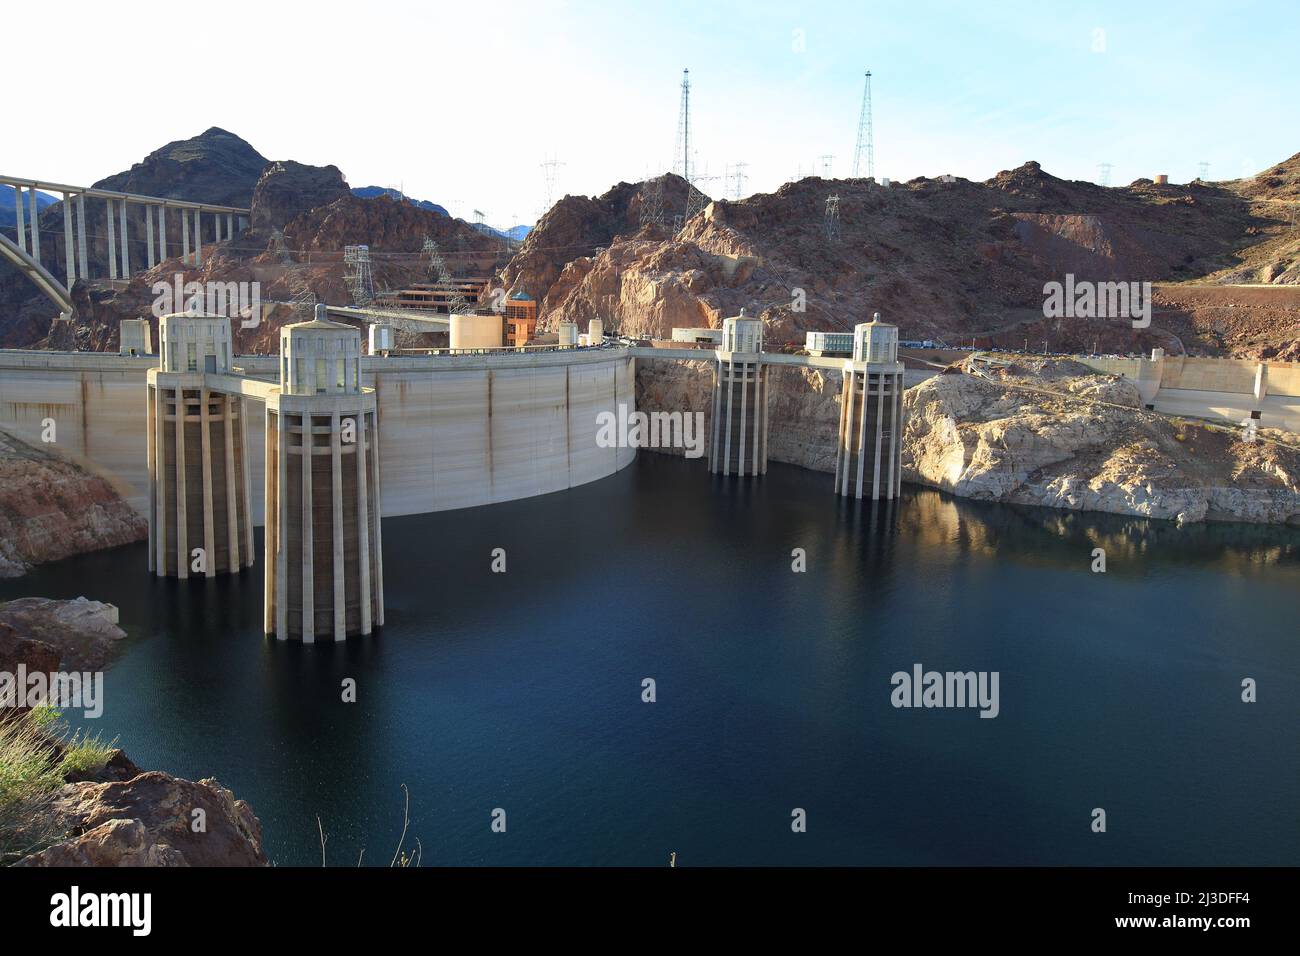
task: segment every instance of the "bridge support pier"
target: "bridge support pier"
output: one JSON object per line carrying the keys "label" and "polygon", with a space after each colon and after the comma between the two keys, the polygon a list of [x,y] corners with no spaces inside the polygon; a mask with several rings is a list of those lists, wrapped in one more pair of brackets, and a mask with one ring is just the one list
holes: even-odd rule
{"label": "bridge support pier", "polygon": [[844,364],[835,478],[835,494],[854,498],[895,499],[901,491],[901,447],[903,420],[903,365],[897,362],[897,327],[875,321],[859,324],[855,329],[853,358]]}
{"label": "bridge support pier", "polygon": [[201,224],[200,209],[193,210],[194,226],[194,264],[196,267],[201,266],[201,251],[202,247]]}
{"label": "bridge support pier", "polygon": [[65,191],[62,201],[64,225],[65,283],[68,289],[71,290],[76,280],[76,272],[71,195]]}
{"label": "bridge support pier", "polygon": [[127,218],[127,202],[125,199],[119,202],[120,241],[121,253],[121,272],[123,278],[129,279],[131,274],[130,266]]}
{"label": "bridge support pier", "polygon": [[158,205],[158,212],[159,255],[159,262],[164,261],[167,257],[166,211],[166,205]]}
{"label": "bridge support pier", "polygon": [[107,254],[109,266],[109,278],[115,280],[118,276],[118,268],[115,237],[114,210],[114,202],[110,198],[106,203],[106,220]]}
{"label": "bridge support pier", "polygon": [[77,194],[77,240],[80,278],[89,279],[86,231],[86,211],[84,194]]}
{"label": "bridge support pier", "polygon": [[25,220],[25,214],[23,200],[23,190],[22,186],[14,185],[16,228],[16,243],[20,251],[27,252]]}
{"label": "bridge support pier", "polygon": [[264,630],[282,640],[298,638],[307,643],[369,634],[384,621],[379,455],[375,393],[359,386],[360,335],[354,328],[324,319],[325,307],[320,305],[315,320],[285,327],[281,332],[282,386],[266,403],[266,506]]}
{"label": "bridge support pier", "polygon": [[38,190],[34,186],[29,189],[30,208],[31,257],[39,263],[40,259],[40,243]]}

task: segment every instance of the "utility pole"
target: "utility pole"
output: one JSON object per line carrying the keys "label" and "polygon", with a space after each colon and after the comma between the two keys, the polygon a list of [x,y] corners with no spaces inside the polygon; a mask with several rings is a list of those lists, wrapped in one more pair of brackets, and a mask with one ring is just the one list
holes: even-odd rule
{"label": "utility pole", "polygon": [[858,178],[864,175],[869,178],[874,177],[874,144],[872,122],[871,89],[871,71],[866,71],[865,82],[856,144],[853,161],[853,177]]}

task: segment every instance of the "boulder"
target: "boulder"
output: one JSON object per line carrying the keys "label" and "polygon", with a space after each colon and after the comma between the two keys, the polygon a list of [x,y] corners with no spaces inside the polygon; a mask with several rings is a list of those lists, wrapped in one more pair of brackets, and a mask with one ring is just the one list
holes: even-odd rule
{"label": "boulder", "polygon": [[17,867],[89,866],[269,866],[263,847],[260,823],[249,806],[213,779],[193,782],[155,771],[142,773],[126,781],[70,783],[58,795],[56,811],[68,829],[77,835],[18,861]]}

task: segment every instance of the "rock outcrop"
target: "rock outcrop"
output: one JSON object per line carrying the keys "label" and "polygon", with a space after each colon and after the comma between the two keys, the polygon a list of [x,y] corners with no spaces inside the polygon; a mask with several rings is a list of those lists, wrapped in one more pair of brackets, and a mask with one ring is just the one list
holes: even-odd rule
{"label": "rock outcrop", "polygon": [[267,238],[273,231],[282,229],[293,218],[319,206],[327,205],[352,194],[341,171],[334,166],[317,167],[288,160],[269,163],[262,172],[253,191],[250,212],[250,227],[253,232]]}
{"label": "rock outcrop", "polygon": [[905,393],[904,480],[946,490],[961,497],[1193,522],[1211,520],[1281,523],[1300,523],[1300,439],[1264,429],[1254,441],[1244,441],[1239,433],[1180,422],[1141,409],[1136,387],[1127,380],[1099,374],[1070,361],[1044,361],[978,374],[939,374]]}
{"label": "rock outcrop", "polygon": [[[32,639],[19,631],[9,623],[0,621],[0,674],[16,674],[20,665],[26,668],[29,673],[41,673],[48,674],[58,670],[60,663],[60,653],[49,644]],[[29,707],[14,707],[15,712],[19,714],[26,713]],[[0,711],[1,716],[6,711]]]}
{"label": "rock outcrop", "polygon": [[17,577],[34,565],[89,551],[131,543],[147,537],[147,521],[126,503],[104,478],[0,431],[0,577]]}
{"label": "rock outcrop", "polygon": [[[969,498],[1193,522],[1213,520],[1300,524],[1300,437],[1265,428],[1252,443],[1233,430],[1212,429],[1142,411],[1136,387],[1127,380],[1095,373],[1078,363],[1055,360],[1013,368],[992,382],[966,373],[938,375],[905,392],[904,480]],[[841,383],[834,371],[775,366],[769,369],[769,460],[829,473],[834,472]],[[636,398],[638,411],[696,411],[710,416],[711,359],[697,362],[642,360],[637,361]],[[674,449],[642,449],[678,454]]]}
{"label": "rock outcrop", "polygon": [[[15,865],[26,867],[105,866],[267,866],[260,823],[251,807],[215,780],[190,781],[157,771],[143,772],[121,750],[110,750],[99,764],[62,771],[63,785],[34,805],[17,808],[32,816],[33,830],[47,836],[48,845],[20,859]],[[29,673],[102,668],[108,662],[104,644],[122,636],[122,631],[103,619],[110,606],[84,600],[61,602],[26,597],[0,606],[0,671],[13,674],[22,666]],[[43,728],[38,752],[46,752],[50,767],[62,767],[67,743]],[[0,713],[3,720],[31,720],[24,711]],[[36,772],[27,760],[13,771],[28,775]]]}
{"label": "rock outcrop", "polygon": [[[680,215],[686,205],[687,183],[676,174],[665,174],[655,180],[639,184],[621,182],[599,197],[567,195],[548,210],[528,234],[519,250],[502,272],[498,285],[510,294],[523,292],[542,302],[542,315],[548,311],[548,304],[543,301],[569,264],[579,259],[596,256],[619,236],[629,238],[641,232],[641,214],[649,186],[657,189],[667,224],[670,228],[675,214]],[[645,233],[655,242],[666,240],[670,234],[668,227]],[[550,305],[559,305],[557,295]]]}
{"label": "rock outcrop", "polygon": [[78,671],[96,671],[104,669],[118,651],[118,643],[127,635],[118,625],[118,611],[115,606],[81,597],[71,600],[56,600],[38,597],[24,597],[0,604],[0,627],[10,627],[27,639],[52,649],[67,668]]}
{"label": "rock outcrop", "polygon": [[84,781],[66,784],[57,797],[54,811],[74,836],[15,863],[19,867],[218,866],[267,866],[268,861],[263,848],[261,825],[250,806],[214,780],[190,781],[155,771],[136,774],[128,780],[101,782]]}

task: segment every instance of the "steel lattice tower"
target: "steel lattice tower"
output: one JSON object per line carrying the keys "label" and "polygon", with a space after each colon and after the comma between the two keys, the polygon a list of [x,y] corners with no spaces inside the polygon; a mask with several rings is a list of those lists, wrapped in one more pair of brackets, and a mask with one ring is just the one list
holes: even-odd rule
{"label": "steel lattice tower", "polygon": [[350,245],[344,247],[345,282],[349,289],[354,304],[361,307],[368,306],[374,299],[373,279],[368,245]]}
{"label": "steel lattice tower", "polygon": [[664,220],[663,207],[663,176],[648,179],[643,183],[641,193],[640,222],[642,226],[649,224],[662,225]]}
{"label": "steel lattice tower", "polygon": [[839,231],[839,204],[840,196],[832,195],[826,199],[824,229],[826,238],[831,241],[838,237]]}
{"label": "steel lattice tower", "polygon": [[689,69],[684,69],[681,87],[681,100],[680,104],[676,146],[674,152],[673,170],[690,184],[691,180],[689,152],[690,148],[690,133],[689,100],[690,87],[689,80]]}
{"label": "steel lattice tower", "polygon": [[870,178],[874,178],[874,146],[871,99],[871,71],[865,73],[865,80],[858,132],[853,161],[853,178],[860,178],[863,174],[863,164],[865,160],[865,175]]}

